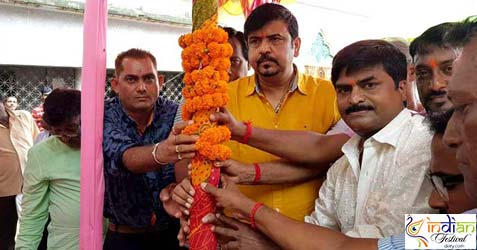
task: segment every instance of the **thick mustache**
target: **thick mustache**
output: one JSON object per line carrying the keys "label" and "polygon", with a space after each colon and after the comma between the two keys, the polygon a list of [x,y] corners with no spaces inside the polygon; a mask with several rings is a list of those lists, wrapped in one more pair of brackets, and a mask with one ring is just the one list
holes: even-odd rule
{"label": "thick mustache", "polygon": [[363,111],[368,110],[374,110],[374,108],[370,106],[366,105],[355,105],[351,106],[345,110],[345,113],[348,114],[355,112]]}
{"label": "thick mustache", "polygon": [[278,63],[276,59],[266,54],[262,55],[257,61],[257,65],[258,65],[264,62],[269,61],[276,63],[278,66]]}

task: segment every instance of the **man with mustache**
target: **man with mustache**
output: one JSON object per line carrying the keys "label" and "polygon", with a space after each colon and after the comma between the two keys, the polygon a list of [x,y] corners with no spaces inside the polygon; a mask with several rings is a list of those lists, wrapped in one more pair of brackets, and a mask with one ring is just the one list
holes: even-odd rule
{"label": "man with mustache", "polygon": [[[287,231],[286,235],[279,235],[278,230],[272,230],[272,224],[264,223],[259,229],[270,237],[270,239],[258,232],[254,232],[248,225],[224,216],[217,217],[211,214],[202,221],[215,224],[214,231],[224,239],[230,239],[222,244],[227,249],[343,249],[375,249],[378,244],[378,239],[354,239],[346,237],[342,234],[322,227],[311,227],[305,224],[298,224],[275,214],[274,221],[279,221],[280,227],[287,228],[293,222],[292,229]],[[430,128],[436,132],[432,142],[432,157],[430,171],[428,175],[432,182],[434,188],[428,202],[432,208],[438,209],[440,213],[449,213],[456,214],[464,212],[475,207],[475,203],[465,191],[464,184],[464,177],[458,167],[455,149],[448,147],[441,141],[452,111],[448,115],[430,119]],[[241,210],[254,201],[245,199],[235,202],[241,199],[239,195],[229,190],[217,190],[209,186],[204,189],[211,191],[220,202],[226,200],[225,207]],[[398,239],[394,236],[380,240],[379,248],[387,249],[391,243],[390,239]],[[256,237],[236,237],[239,231],[244,231]],[[255,242],[260,242],[260,247],[254,248],[248,247],[253,238]],[[305,231],[313,232],[300,241],[302,235],[306,235]],[[404,242],[404,236],[400,235],[400,241]],[[273,215],[274,211],[269,211],[268,215]],[[261,247],[267,244],[270,248]],[[348,244],[341,245],[344,241]],[[313,244],[318,242],[319,246]],[[271,239],[275,240],[274,244]],[[264,221],[271,222],[265,219]]]}
{"label": "man with mustache", "polygon": [[[456,159],[458,168],[463,173],[465,190],[470,199],[472,209],[464,213],[477,214],[477,194],[475,191],[477,187],[477,83],[477,16],[472,16],[462,22],[456,23],[449,31],[445,32],[444,40],[448,46],[456,48],[462,48],[461,53],[457,58],[453,64],[453,73],[449,79],[449,83],[447,87],[448,99],[453,107],[454,111],[447,125],[443,138],[443,142],[448,146],[456,150]],[[391,250],[404,249],[405,244],[404,239],[404,235],[401,235],[380,240],[378,249],[387,250]]]}
{"label": "man with mustache", "polygon": [[[324,134],[334,126],[340,118],[335,102],[336,95],[330,82],[301,74],[293,62],[293,58],[299,55],[301,41],[299,36],[297,18],[287,9],[281,5],[275,4],[263,4],[255,9],[249,16],[244,24],[244,35],[249,49],[248,53],[249,63],[256,73],[252,76],[241,78],[229,85],[230,101],[227,108],[239,121],[246,121],[247,127],[253,126],[263,128],[277,130],[291,130],[312,131]],[[246,135],[229,144],[233,152],[232,159],[237,161],[227,161],[228,165],[244,165],[249,178],[239,180],[241,190],[244,194],[253,199],[265,203],[281,213],[294,219],[302,221],[305,215],[310,213],[321,182],[318,176],[326,171],[328,164],[322,164],[327,167],[312,167],[301,164],[289,162],[271,154],[246,145],[250,135]],[[335,149],[339,153],[339,145]]]}
{"label": "man with mustache", "polygon": [[[244,25],[244,33],[248,48],[248,57],[255,74],[230,83],[229,88],[230,99],[227,108],[238,120],[245,121],[245,126],[251,132],[252,126],[275,130],[296,130],[326,133],[340,118],[336,105],[336,94],[330,82],[301,74],[293,63],[293,58],[299,55],[301,41],[298,35],[298,24],[296,18],[288,9],[278,4],[263,4],[255,9],[249,16]],[[229,143],[233,153],[232,159],[224,163],[228,169],[235,168],[245,173],[236,181],[241,184],[240,189],[247,196],[266,204],[285,215],[300,221],[313,210],[313,201],[317,196],[322,179],[316,176],[325,172],[330,164],[325,164],[321,167],[289,162],[271,154],[246,145],[250,138],[251,134],[244,133],[242,137],[234,137],[235,141]],[[176,189],[182,199],[177,199],[181,205],[190,206],[192,199],[186,204],[187,197],[192,191],[190,185],[184,189],[179,185]],[[342,138],[335,140],[335,160],[339,155],[339,148],[349,136],[337,135]]]}
{"label": "man with mustache", "polygon": [[[477,207],[477,199],[475,191],[477,184],[477,147],[475,135],[477,134],[477,125],[475,117],[477,117],[477,93],[473,86],[477,81],[477,75],[475,70],[477,66],[477,18],[467,20],[464,24],[459,24],[455,29],[464,34],[453,35],[455,40],[460,43],[463,41],[467,44],[464,49],[463,56],[456,62],[454,75],[449,86],[451,99],[460,113],[454,114],[446,132],[444,139],[447,144],[456,148],[459,168],[464,170],[465,185],[468,196],[475,198],[470,201],[464,198],[465,203],[458,197],[463,197],[460,192],[461,186],[457,182],[449,183],[449,178],[444,177],[459,175],[453,166],[443,166],[435,165],[436,161],[432,162],[432,174],[443,178],[442,183],[445,188],[437,186],[430,198],[429,202],[432,207],[449,212],[458,213],[472,207]],[[359,239],[348,237],[338,232],[322,227],[312,227],[306,224],[295,222],[264,206],[255,211],[255,222],[258,229],[269,237],[284,249],[404,249],[404,235],[394,236],[382,239],[378,243],[378,239]],[[249,216],[254,202],[234,195],[228,190],[218,190],[205,184],[205,190],[214,194],[221,205],[230,208],[236,208]],[[437,163],[441,162],[452,164],[452,157],[448,150],[438,143],[439,137],[438,132],[432,143],[432,149],[433,157],[438,156]],[[218,234],[230,235],[233,230],[240,230],[246,226],[221,216],[219,220],[227,225],[225,229],[220,223],[214,229]],[[440,202],[438,197],[442,190],[446,190]],[[445,119],[438,123],[441,127],[447,123]],[[439,158],[445,154],[449,155],[448,159]],[[277,228],[287,228],[287,230],[277,230]],[[468,212],[477,213],[476,209]],[[402,219],[398,225],[402,225]],[[397,186],[403,184],[398,182]],[[233,241],[235,247],[237,242]]]}
{"label": "man with mustache", "polygon": [[339,109],[343,119],[357,134],[342,147],[344,154],[328,171],[326,181],[321,188],[313,213],[305,218],[306,222],[338,230],[352,237],[379,238],[403,232],[402,216],[406,213],[428,213],[432,212],[427,203],[432,187],[425,177],[429,167],[432,134],[427,125],[423,123],[423,117],[413,114],[404,107],[407,63],[404,55],[390,43],[380,40],[365,40],[351,44],[340,51],[333,60],[332,79],[336,89]]}
{"label": "man with mustache", "polygon": [[452,73],[453,63],[459,54],[459,49],[444,42],[444,34],[456,24],[452,23],[442,23],[428,29],[418,37],[411,42],[410,49],[410,53],[413,59],[415,65],[416,79],[416,83],[418,90],[420,99],[426,111],[430,115],[437,115],[450,109],[453,106],[447,97],[447,86]]}

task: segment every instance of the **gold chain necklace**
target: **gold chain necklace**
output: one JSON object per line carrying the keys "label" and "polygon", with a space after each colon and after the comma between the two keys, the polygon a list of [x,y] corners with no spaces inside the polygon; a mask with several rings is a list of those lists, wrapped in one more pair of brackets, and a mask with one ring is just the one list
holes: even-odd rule
{"label": "gold chain necklace", "polygon": [[282,96],[279,101],[279,102],[274,109],[274,111],[277,115],[278,114],[281,108],[286,96],[287,96],[290,90],[288,89]]}
{"label": "gold chain necklace", "polygon": [[279,102],[274,109],[274,111],[277,115],[281,109],[282,106],[286,98],[286,97],[290,92],[291,87],[294,81],[294,77],[291,82],[289,84],[287,89],[280,99]]}

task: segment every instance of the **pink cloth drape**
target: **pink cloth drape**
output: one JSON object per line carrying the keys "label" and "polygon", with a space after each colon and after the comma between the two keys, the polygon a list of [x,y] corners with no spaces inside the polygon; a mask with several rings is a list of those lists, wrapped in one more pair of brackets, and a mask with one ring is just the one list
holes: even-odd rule
{"label": "pink cloth drape", "polygon": [[80,211],[80,249],[85,250],[98,250],[102,249],[102,226],[104,195],[103,158],[102,149],[103,127],[104,99],[104,94],[106,74],[106,38],[107,16],[107,0],[86,0],[84,16],[83,61],[82,73],[81,114],[81,131],[82,135],[81,142],[81,178]]}

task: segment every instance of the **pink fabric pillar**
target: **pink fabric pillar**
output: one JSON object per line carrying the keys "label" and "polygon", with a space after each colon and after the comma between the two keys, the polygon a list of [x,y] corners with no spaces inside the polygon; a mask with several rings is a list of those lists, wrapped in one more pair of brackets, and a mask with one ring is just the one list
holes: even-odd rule
{"label": "pink fabric pillar", "polygon": [[81,142],[81,172],[80,219],[80,250],[98,250],[102,249],[102,232],[104,193],[103,160],[102,148],[103,128],[104,98],[104,94],[106,74],[106,38],[107,16],[107,0],[86,0],[85,5],[84,19],[83,54],[81,106],[81,131],[82,135]]}

